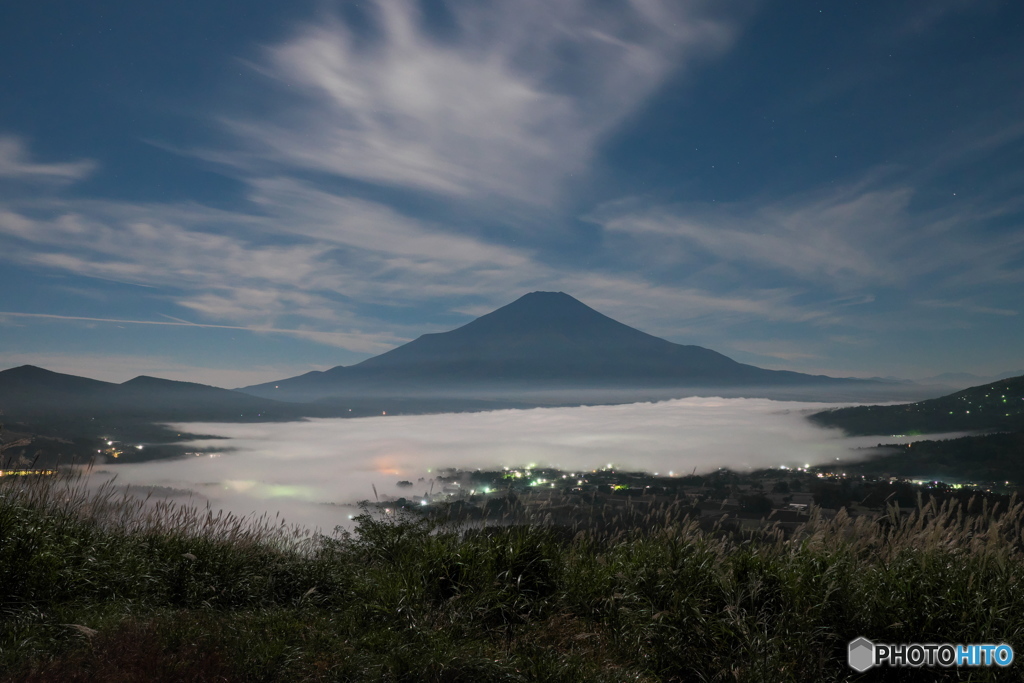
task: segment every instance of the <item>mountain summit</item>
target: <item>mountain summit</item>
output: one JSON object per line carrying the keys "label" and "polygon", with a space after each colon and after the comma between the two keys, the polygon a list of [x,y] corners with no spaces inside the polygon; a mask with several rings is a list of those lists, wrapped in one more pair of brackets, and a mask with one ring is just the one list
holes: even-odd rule
{"label": "mountain summit", "polygon": [[845,381],[791,372],[767,370],[735,361],[715,351],[697,346],[676,344],[622,324],[562,292],[534,292],[452,331],[423,335],[413,341],[358,364],[243,388],[244,392],[281,400],[306,401],[335,396],[426,394],[464,391],[599,388],[660,388],[683,387],[793,386]]}

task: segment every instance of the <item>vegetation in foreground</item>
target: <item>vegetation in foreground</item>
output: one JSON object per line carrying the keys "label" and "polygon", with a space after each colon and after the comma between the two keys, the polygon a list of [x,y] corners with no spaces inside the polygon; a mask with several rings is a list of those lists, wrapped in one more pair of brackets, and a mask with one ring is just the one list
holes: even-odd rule
{"label": "vegetation in foreground", "polygon": [[768,528],[746,536],[651,518],[634,531],[599,536],[537,524],[458,530],[433,527],[423,520],[364,513],[354,534],[312,536],[269,519],[244,520],[203,510],[116,496],[111,488],[90,492],[81,481],[8,477],[0,481],[0,680],[13,681],[628,681],[1024,680],[1024,666],[1016,662],[1010,669],[885,669],[857,676],[846,666],[846,644],[860,634],[880,642],[1007,642],[1019,653],[1024,649],[1024,505],[968,513],[958,503],[921,503],[910,511],[892,508],[884,518],[816,517],[789,538]]}

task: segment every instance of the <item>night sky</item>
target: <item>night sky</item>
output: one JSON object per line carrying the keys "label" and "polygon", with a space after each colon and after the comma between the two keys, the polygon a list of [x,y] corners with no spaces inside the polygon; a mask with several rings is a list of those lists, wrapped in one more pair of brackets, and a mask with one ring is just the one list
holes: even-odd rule
{"label": "night sky", "polygon": [[973,0],[914,2],[683,2],[679,0],[367,0],[343,2],[47,0],[0,3],[0,369],[27,363],[116,382],[145,374],[233,387],[356,362],[423,334],[455,328],[532,290],[563,291],[625,323],[679,343],[698,344],[763,367],[850,376],[924,377],[952,371],[989,375],[1024,366],[1024,2]]}

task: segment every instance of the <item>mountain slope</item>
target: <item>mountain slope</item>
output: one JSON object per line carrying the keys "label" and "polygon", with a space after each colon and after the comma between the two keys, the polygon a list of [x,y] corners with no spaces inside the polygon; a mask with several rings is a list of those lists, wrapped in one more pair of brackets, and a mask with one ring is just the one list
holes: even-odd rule
{"label": "mountain slope", "polygon": [[986,430],[1011,431],[1024,431],[1024,375],[974,387],[938,398],[908,404],[885,406],[874,405],[845,408],[821,412],[810,416],[811,420],[823,426],[838,427],[851,434],[858,435],[880,434],[884,435]]}
{"label": "mountain slope", "polygon": [[190,420],[237,419],[248,414],[271,413],[285,418],[299,415],[295,406],[206,385],[141,376],[121,384],[111,383],[49,371],[35,366],[26,365],[0,372],[0,412],[6,420],[37,421],[41,419],[65,422],[82,419]]}
{"label": "mountain slope", "polygon": [[22,415],[48,411],[55,407],[65,411],[81,411],[99,400],[117,385],[110,383],[77,376],[53,372],[30,365],[24,365],[0,372],[0,412],[5,415]]}
{"label": "mountain slope", "polygon": [[710,349],[672,343],[615,321],[562,292],[534,292],[450,332],[424,335],[404,345],[350,367],[342,367],[239,389],[247,393],[285,400],[313,400],[331,396],[494,389],[713,386],[785,386],[850,381],[783,371],[773,371],[742,364]]}

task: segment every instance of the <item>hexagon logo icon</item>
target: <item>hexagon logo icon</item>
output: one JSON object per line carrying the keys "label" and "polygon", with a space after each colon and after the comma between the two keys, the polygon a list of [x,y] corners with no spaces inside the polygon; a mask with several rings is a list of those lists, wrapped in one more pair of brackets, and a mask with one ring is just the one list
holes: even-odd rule
{"label": "hexagon logo icon", "polygon": [[859,637],[849,643],[848,650],[848,662],[849,666],[858,672],[863,672],[872,667],[874,663],[874,646],[872,642],[863,637]]}

